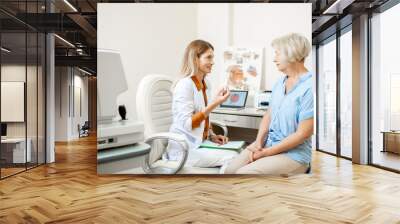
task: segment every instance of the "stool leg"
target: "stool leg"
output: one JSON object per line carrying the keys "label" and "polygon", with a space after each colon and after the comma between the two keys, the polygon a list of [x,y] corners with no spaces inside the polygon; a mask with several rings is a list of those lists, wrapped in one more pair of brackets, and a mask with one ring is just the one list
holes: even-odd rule
{"label": "stool leg", "polygon": [[309,162],[308,167],[305,173],[308,174],[312,173],[311,172],[311,162],[310,164]]}

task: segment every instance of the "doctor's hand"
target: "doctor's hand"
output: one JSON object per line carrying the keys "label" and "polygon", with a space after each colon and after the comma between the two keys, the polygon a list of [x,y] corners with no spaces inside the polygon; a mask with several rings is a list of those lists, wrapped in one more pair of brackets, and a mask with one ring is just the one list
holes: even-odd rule
{"label": "doctor's hand", "polygon": [[223,87],[219,89],[216,96],[215,95],[214,101],[218,103],[219,104],[220,104],[226,101],[230,95],[230,93],[229,89],[228,89],[224,87]]}
{"label": "doctor's hand", "polygon": [[230,93],[229,89],[221,88],[220,88],[217,93],[217,95],[216,95],[211,103],[207,105],[203,111],[206,116],[209,116],[210,113],[222,103],[227,100],[230,94]]}
{"label": "doctor's hand", "polygon": [[212,135],[211,137],[210,135],[210,140],[215,143],[222,145],[228,143],[228,139],[229,141],[228,137],[226,137],[222,135]]}

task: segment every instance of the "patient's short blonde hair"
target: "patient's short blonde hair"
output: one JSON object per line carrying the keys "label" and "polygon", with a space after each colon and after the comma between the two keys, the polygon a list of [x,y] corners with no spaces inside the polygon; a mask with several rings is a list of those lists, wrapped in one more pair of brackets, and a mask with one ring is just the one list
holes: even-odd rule
{"label": "patient's short blonde hair", "polygon": [[309,54],[311,49],[311,45],[307,38],[300,34],[296,33],[291,33],[275,39],[274,39],[271,44],[274,49],[279,51],[281,55],[281,60],[283,60],[289,62],[303,62],[305,59]]}

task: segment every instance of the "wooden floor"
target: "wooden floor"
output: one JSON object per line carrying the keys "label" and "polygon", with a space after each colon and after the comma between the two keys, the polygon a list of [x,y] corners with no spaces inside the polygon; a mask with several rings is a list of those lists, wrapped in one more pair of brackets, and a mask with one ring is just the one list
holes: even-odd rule
{"label": "wooden floor", "polygon": [[373,163],[379,165],[393,169],[398,170],[400,170],[400,155],[398,154],[393,153],[389,152],[382,152],[378,150],[375,150],[373,156]]}
{"label": "wooden floor", "polygon": [[2,178],[18,173],[26,170],[25,167],[23,168],[1,168],[1,176]]}
{"label": "wooden floor", "polygon": [[13,167],[1,168],[1,178],[5,178],[9,176],[14,175],[18,173],[26,171],[26,169],[32,169],[36,167],[38,165],[36,164],[27,164],[27,168],[25,168],[25,165],[19,165],[19,167]]}
{"label": "wooden floor", "polygon": [[40,167],[0,181],[0,223],[165,223],[375,223],[400,223],[400,175],[368,166],[352,165],[350,161],[340,159],[321,153],[314,153],[312,174],[292,177],[248,176],[173,176],[165,177],[105,176],[101,177],[96,174],[96,155],[95,138],[67,144],[57,144],[56,163]]}

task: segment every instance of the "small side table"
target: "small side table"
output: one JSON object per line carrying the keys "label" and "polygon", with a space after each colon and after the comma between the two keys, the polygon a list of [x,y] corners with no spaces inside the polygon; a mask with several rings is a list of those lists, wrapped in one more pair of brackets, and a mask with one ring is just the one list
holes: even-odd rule
{"label": "small side table", "polygon": [[382,152],[389,152],[393,153],[400,154],[400,131],[384,131],[380,132],[383,134],[383,148]]}

